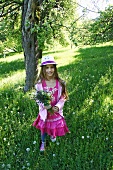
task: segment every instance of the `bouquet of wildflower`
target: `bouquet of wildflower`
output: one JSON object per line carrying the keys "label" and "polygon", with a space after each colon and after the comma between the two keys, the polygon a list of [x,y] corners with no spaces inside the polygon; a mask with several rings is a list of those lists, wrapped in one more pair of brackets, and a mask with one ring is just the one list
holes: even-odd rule
{"label": "bouquet of wildflower", "polygon": [[44,104],[44,106],[49,106],[51,103],[51,99],[52,97],[50,93],[45,91],[37,91],[35,95],[35,99],[38,100],[40,100],[38,101]]}
{"label": "bouquet of wildflower", "polygon": [[37,100],[42,103],[45,105],[43,106],[50,106],[50,107],[51,108],[47,109],[49,113],[50,112],[52,115],[53,111],[51,105],[51,102],[52,96],[50,92],[42,91],[37,91],[35,95],[35,100]]}

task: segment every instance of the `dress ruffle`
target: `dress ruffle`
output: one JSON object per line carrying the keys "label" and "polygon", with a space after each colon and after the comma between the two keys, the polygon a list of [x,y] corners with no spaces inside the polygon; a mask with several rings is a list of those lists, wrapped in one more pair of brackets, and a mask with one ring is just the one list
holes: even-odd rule
{"label": "dress ruffle", "polygon": [[41,133],[46,133],[51,136],[55,137],[58,136],[62,136],[69,132],[68,128],[65,121],[63,117],[58,114],[56,114],[50,115],[49,113],[47,120],[44,122],[40,117],[40,115],[38,115],[37,119],[34,121],[33,126],[37,128],[38,129],[40,129]]}

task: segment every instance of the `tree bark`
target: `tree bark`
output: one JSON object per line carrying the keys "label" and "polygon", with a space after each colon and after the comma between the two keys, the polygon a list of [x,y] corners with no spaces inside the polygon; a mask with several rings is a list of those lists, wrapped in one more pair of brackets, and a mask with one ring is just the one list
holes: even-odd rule
{"label": "tree bark", "polygon": [[37,67],[38,59],[40,56],[40,52],[37,48],[37,55],[36,55],[37,37],[36,33],[31,31],[34,27],[36,12],[36,4],[35,0],[24,0],[23,4],[22,17],[22,28],[23,42],[24,56],[25,66],[26,74],[24,90],[25,92],[31,89],[34,85],[34,84],[38,71]]}

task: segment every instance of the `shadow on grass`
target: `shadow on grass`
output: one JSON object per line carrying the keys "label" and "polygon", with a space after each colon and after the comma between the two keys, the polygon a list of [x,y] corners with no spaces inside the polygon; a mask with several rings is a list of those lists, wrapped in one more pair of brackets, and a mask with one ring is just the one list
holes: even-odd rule
{"label": "shadow on grass", "polygon": [[[84,59],[82,60],[87,59],[95,59],[93,58],[97,59],[96,58],[98,59],[102,57],[102,58],[106,58],[106,59],[111,56],[113,57],[113,46],[104,46],[102,47],[95,47],[83,48],[79,49],[80,54],[80,58]],[[77,57],[79,57],[78,55]]]}
{"label": "shadow on grass", "polygon": [[22,59],[20,59],[10,62],[1,62],[0,67],[0,77],[4,78],[5,77],[10,76],[13,72],[24,69],[25,67],[24,63]]}

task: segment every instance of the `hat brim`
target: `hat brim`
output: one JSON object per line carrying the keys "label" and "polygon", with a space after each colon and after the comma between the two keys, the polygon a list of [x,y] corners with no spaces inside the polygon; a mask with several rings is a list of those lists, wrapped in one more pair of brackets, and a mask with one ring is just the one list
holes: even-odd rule
{"label": "hat brim", "polygon": [[53,61],[49,61],[41,63],[40,67],[41,66],[50,65],[50,64],[57,65],[57,63]]}

